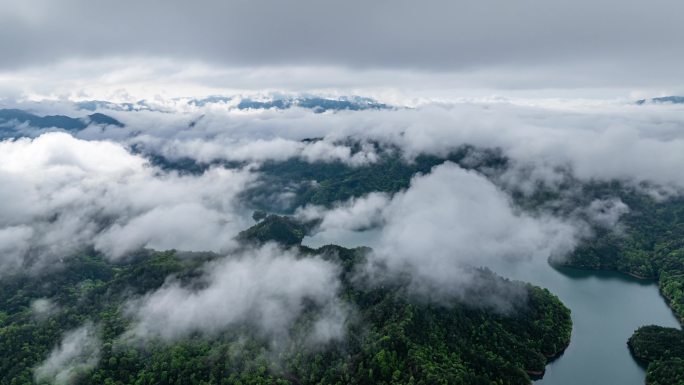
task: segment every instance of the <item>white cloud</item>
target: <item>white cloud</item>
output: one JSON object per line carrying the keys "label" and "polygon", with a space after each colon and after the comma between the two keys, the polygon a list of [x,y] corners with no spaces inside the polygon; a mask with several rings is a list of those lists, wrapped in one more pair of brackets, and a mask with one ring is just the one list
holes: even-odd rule
{"label": "white cloud", "polygon": [[39,298],[32,301],[30,305],[30,308],[33,316],[39,320],[44,320],[56,311],[57,311],[58,307],[53,301],[48,298]]}
{"label": "white cloud", "polygon": [[31,239],[33,235],[33,231],[31,227],[23,225],[11,226],[0,229],[0,254],[2,257],[0,260],[0,270],[13,271],[20,268],[24,257],[31,246]]}
{"label": "white cloud", "polygon": [[[179,248],[226,250],[231,248],[231,235],[248,226],[236,201],[236,195],[255,179],[249,169],[232,171],[216,168],[196,177],[165,173],[145,165],[145,158],[129,154],[122,145],[140,144],[173,158],[188,156],[201,161],[220,159],[254,162],[300,157],[310,162],[340,160],[356,166],[377,161],[376,149],[368,143],[399,147],[408,160],[421,153],[443,155],[464,144],[497,149],[510,159],[509,170],[495,182],[531,193],[540,181],[555,187],[566,177],[559,170],[583,181],[618,179],[635,185],[644,182],[657,187],[653,191],[676,192],[684,188],[684,178],[677,170],[684,161],[684,121],[681,106],[633,105],[604,102],[529,102],[504,100],[423,106],[413,109],[316,114],[300,109],[243,113],[214,107],[190,112],[164,113],[147,112],[115,113],[128,127],[81,133],[91,141],[77,140],[65,134],[50,133],[33,140],[7,141],[0,143],[0,180],[0,198],[7,203],[0,208],[0,246],[4,251],[3,264],[20,265],[19,254],[62,255],[92,240],[99,249],[116,258],[138,247]],[[339,215],[356,218],[359,227],[376,223],[372,206],[361,212],[346,212],[344,206],[337,209]],[[352,154],[350,146],[339,144],[350,137],[363,144],[359,153]],[[192,234],[182,227],[188,224],[203,230]],[[310,137],[325,137],[322,141],[301,142]],[[121,140],[120,144],[95,139]],[[355,210],[361,210],[361,201],[354,203]],[[1,241],[9,236],[17,242]]]}
{"label": "white cloud", "polygon": [[610,199],[597,199],[591,202],[587,208],[583,211],[590,221],[595,224],[603,227],[607,229],[614,229],[618,224],[620,217],[630,211],[629,207],[618,198],[612,198]]}
{"label": "white cloud", "polygon": [[246,323],[276,341],[288,337],[289,329],[308,304],[320,307],[320,316],[315,320],[310,337],[314,342],[324,342],[342,336],[347,315],[345,307],[337,296],[340,285],[337,275],[338,267],[317,257],[300,258],[294,251],[283,251],[271,243],[260,248],[246,250],[207,265],[202,288],[185,287],[176,281],[167,282],[163,287],[129,304],[129,312],[134,320],[134,325],[128,334],[128,338],[161,338],[167,340],[178,338],[195,332],[216,333],[228,327]]}
{"label": "white cloud", "polygon": [[[137,143],[171,158],[189,157],[204,162],[220,159],[246,161],[282,160],[297,156],[310,162],[339,160],[355,166],[371,163],[377,160],[378,155],[370,142],[396,146],[410,159],[422,153],[444,155],[461,145],[468,144],[483,148],[500,148],[515,168],[526,168],[533,178],[546,180],[553,185],[558,181],[557,169],[566,169],[582,180],[605,180],[618,179],[636,184],[644,182],[676,190],[684,187],[684,179],[677,169],[684,160],[684,120],[681,106],[644,105],[640,106],[613,101],[492,99],[463,102],[429,103],[410,109],[316,114],[299,109],[280,111],[263,111],[246,113],[211,107],[193,112],[181,112],[174,114],[152,113],[119,113],[115,116],[128,124],[127,137],[121,137],[122,130],[110,129],[103,132],[87,132],[87,138],[111,138],[132,144]],[[350,138],[362,143],[361,152],[352,154],[350,147],[339,143]],[[319,137],[325,140],[305,143],[301,139]],[[189,122],[194,120],[196,124],[189,128]]]}
{"label": "white cloud", "polygon": [[233,237],[249,223],[237,200],[237,196],[255,177],[247,170],[211,169],[199,176],[165,173],[147,165],[144,158],[131,154],[118,144],[109,142],[80,140],[63,133],[49,133],[32,140],[28,139],[0,142],[0,197],[4,203],[0,207],[0,245],[2,264],[16,268],[30,260],[41,265],[63,258],[85,246],[92,245],[112,258],[118,258],[140,247],[172,248],[221,251],[234,246]]}
{"label": "white cloud", "polygon": [[416,269],[419,276],[426,275],[447,288],[462,265],[486,266],[493,261],[501,259],[521,259],[541,256],[546,257],[554,253],[566,251],[574,244],[574,228],[550,217],[533,217],[516,209],[507,195],[483,176],[474,172],[464,170],[454,164],[448,163],[434,168],[430,174],[414,178],[409,189],[394,196],[384,213],[385,222],[377,254],[384,256],[390,264],[400,268],[405,263]]}
{"label": "white cloud", "polygon": [[80,327],[65,334],[58,346],[53,349],[48,358],[35,368],[34,375],[37,382],[46,382],[61,385],[73,384],[80,375],[88,372],[96,366],[100,358],[100,347],[101,343],[96,329],[94,325],[88,323]]}
{"label": "white cloud", "polygon": [[[573,248],[583,229],[572,223],[546,215],[533,216],[516,209],[509,196],[483,176],[475,172],[467,171],[450,162],[436,167],[429,174],[414,177],[409,188],[392,196],[381,194],[371,194],[363,198],[352,200],[328,211],[309,207],[298,214],[306,218],[322,218],[321,230],[328,232],[343,229],[361,229],[378,224],[380,228],[371,262],[385,266],[395,274],[410,273],[412,288],[418,294],[436,297],[458,297],[467,301],[467,290],[478,284],[472,272],[473,267],[492,267],[534,258],[546,258],[564,254]],[[501,300],[493,297],[478,300],[496,302]],[[382,278],[371,275],[372,279]]]}
{"label": "white cloud", "polygon": [[343,162],[355,166],[360,166],[375,162],[378,158],[373,149],[367,146],[359,152],[352,154],[351,147],[336,144],[323,140],[307,143],[296,140],[280,138],[265,139],[261,138],[246,138],[238,140],[228,137],[224,134],[207,139],[194,138],[187,140],[174,139],[168,142],[162,142],[158,151],[172,159],[185,157],[206,163],[219,160],[254,162],[273,161],[283,161],[293,158],[300,158],[310,163],[321,162]]}

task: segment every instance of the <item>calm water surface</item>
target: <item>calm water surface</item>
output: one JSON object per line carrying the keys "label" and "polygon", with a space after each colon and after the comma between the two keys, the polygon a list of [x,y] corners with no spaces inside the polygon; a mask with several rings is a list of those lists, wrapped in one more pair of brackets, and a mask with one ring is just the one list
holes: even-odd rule
{"label": "calm water surface", "polygon": [[[573,269],[554,269],[545,261],[541,260],[506,266],[491,266],[495,271],[508,278],[526,281],[547,288],[561,299],[572,311],[573,329],[571,344],[562,356],[548,365],[545,377],[534,385],[644,385],[645,370],[633,360],[625,343],[635,329],[642,325],[653,324],[679,328],[678,322],[659,294],[656,283],[642,281],[613,272],[582,271]],[[317,247],[332,243],[347,247],[353,247],[362,245],[373,247],[377,242],[378,230],[362,232],[343,231],[334,233],[324,232],[305,238],[303,243],[308,246]]]}

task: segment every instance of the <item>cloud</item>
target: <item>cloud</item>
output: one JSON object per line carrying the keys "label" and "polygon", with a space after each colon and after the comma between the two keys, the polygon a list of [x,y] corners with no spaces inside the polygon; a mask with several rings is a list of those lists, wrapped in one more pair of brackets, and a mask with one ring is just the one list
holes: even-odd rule
{"label": "cloud", "polygon": [[187,157],[205,163],[222,160],[245,162],[282,161],[294,158],[299,158],[310,163],[321,162],[341,162],[356,166],[366,165],[377,161],[378,157],[372,148],[367,146],[358,152],[352,153],[352,149],[345,145],[340,145],[323,140],[305,143],[300,141],[282,138],[262,139],[261,138],[236,140],[228,137],[224,134],[210,139],[203,139],[197,138],[184,141],[177,139],[161,144],[160,153],[172,159]]}
{"label": "cloud", "polygon": [[618,198],[613,198],[611,199],[597,199],[592,201],[584,211],[585,214],[590,222],[607,229],[613,229],[618,225],[620,217],[630,211],[628,206]]}
{"label": "cloud", "polygon": [[[317,114],[297,109],[282,111],[233,111],[216,106],[172,113],[146,112],[115,112],[115,116],[129,125],[124,129],[87,130],[77,135],[84,139],[117,141],[174,159],[189,158],[202,162],[222,161],[261,162],[298,158],[312,163],[340,161],[355,166],[363,166],[377,161],[382,151],[398,148],[409,161],[421,153],[442,156],[466,144],[481,148],[497,149],[510,160],[507,171],[496,182],[531,194],[542,182],[550,187],[557,186],[569,176],[584,181],[597,180],[602,181],[617,180],[637,186],[647,184],[660,194],[672,194],[684,187],[684,178],[675,170],[684,160],[684,144],[682,106],[639,106],[612,101],[570,101],[503,99],[441,103],[431,102],[408,109]],[[353,150],[349,138],[361,145]],[[306,138],[324,138],[317,141],[301,142]]]}
{"label": "cloud", "polygon": [[[581,182],[618,180],[667,197],[684,189],[684,179],[677,169],[684,161],[682,106],[638,106],[609,102],[564,102],[507,100],[436,104],[432,103],[408,109],[317,114],[302,110],[239,112],[213,107],[172,113],[148,112],[117,112],[115,117],[125,122],[128,127],[81,132],[79,140],[63,133],[49,133],[33,139],[0,142],[0,198],[7,203],[0,208],[0,248],[5,272],[28,264],[46,264],[90,244],[114,259],[140,247],[227,251],[234,246],[231,236],[251,224],[237,196],[258,179],[252,167],[230,170],[216,167],[196,176],[161,171],[147,165],[144,157],[130,154],[125,148],[133,145],[173,158],[190,157],[199,161],[236,160],[249,162],[280,161],[294,157],[314,163],[340,161],[359,168],[377,161],[383,150],[398,149],[408,162],[421,153],[442,156],[466,144],[481,148],[495,148],[510,161],[503,173],[481,169],[500,188],[533,193],[540,185],[557,188],[570,177]],[[371,227],[388,219],[379,214],[387,197],[371,196],[337,209],[338,219],[329,214],[324,227],[333,227],[333,220],[357,220],[356,227]],[[597,220],[612,224],[617,213]],[[362,145],[352,152],[351,138]],[[301,142],[310,137],[323,137],[318,141]],[[203,231],[188,232],[187,225]]]}
{"label": "cloud", "polygon": [[378,226],[382,224],[384,211],[390,202],[391,197],[387,194],[383,193],[374,192],[358,198],[352,198],[347,201],[337,203],[331,210],[320,206],[308,206],[298,209],[295,215],[304,221],[321,219],[318,229],[325,231],[337,229],[362,230]]}
{"label": "cloud", "polygon": [[81,374],[88,372],[96,366],[100,358],[100,349],[101,343],[97,329],[92,323],[87,323],[82,326],[66,333],[59,344],[53,349],[47,359],[35,368],[34,375],[36,381],[40,383],[46,382],[59,385],[73,384]]}
{"label": "cloud", "polygon": [[[253,161],[280,160],[296,157],[309,161],[341,161],[356,166],[372,163],[378,160],[378,150],[368,143],[375,143],[400,149],[408,160],[420,154],[444,155],[465,144],[481,148],[497,148],[511,161],[510,182],[520,182],[527,177],[528,189],[541,180],[553,185],[563,180],[562,171],[582,180],[619,180],[637,185],[643,182],[672,190],[684,188],[684,179],[677,169],[684,160],[684,144],[682,106],[638,106],[615,102],[517,100],[479,101],[440,104],[433,102],[410,109],[313,114],[309,111],[296,110],[243,113],[211,108],[194,112],[182,112],[175,114],[147,113],[121,113],[115,116],[129,125],[127,137],[119,138],[121,131],[112,129],[90,134],[89,139],[109,138],[139,145],[172,158],[189,157],[200,161],[223,160]],[[362,145],[359,152],[353,152],[345,142],[351,137]],[[205,114],[192,128],[187,124],[200,113]],[[302,143],[302,138],[325,138],[321,141]]]}
{"label": "cloud", "polygon": [[[468,144],[480,148],[497,148],[509,159],[514,170],[520,168],[526,169],[533,180],[545,180],[553,185],[562,179],[559,170],[582,180],[619,180],[635,184],[644,182],[676,190],[684,187],[684,179],[677,169],[684,160],[684,144],[682,106],[641,106],[612,102],[568,102],[503,100],[440,104],[432,103],[409,109],[329,114],[314,114],[303,111],[270,111],[249,115],[216,111],[207,113],[212,116],[191,130],[185,129],[172,133],[152,129],[133,141],[139,140],[167,155],[236,159],[282,159],[288,156],[305,157],[312,153],[311,161],[340,159],[353,164],[373,162],[378,154],[368,147],[359,154],[351,156],[344,147],[331,148],[330,144],[352,138],[362,143],[375,142],[400,149],[408,160],[420,154],[444,156],[460,146]],[[193,141],[209,142],[212,152],[190,147],[186,150],[179,150]],[[305,145],[291,143],[309,137],[325,137],[324,141]],[[514,175],[513,180],[518,180],[521,175]]]}
{"label": "cloud", "polygon": [[[193,61],[179,74],[169,74],[168,68],[151,68],[130,63],[108,73],[90,77],[100,82],[116,82],[132,74],[138,84],[157,75],[172,78],[195,73],[198,66],[208,64],[221,68],[252,68],[294,66],[334,66],[353,69],[398,69],[406,71],[465,73],[474,69],[494,69],[487,80],[502,86],[534,85],[537,89],[560,85],[569,88],[590,84],[615,85],[681,84],[681,69],[671,63],[682,62],[681,52],[670,49],[679,43],[677,38],[683,6],[676,0],[656,0],[648,3],[608,1],[599,4],[586,0],[569,3],[551,3],[540,0],[478,2],[467,0],[457,2],[434,0],[418,3],[406,0],[370,4],[358,1],[328,3],[306,0],[294,4],[260,0],[248,3],[205,1],[200,8],[181,0],[168,1],[161,8],[157,3],[137,4],[133,8],[129,2],[94,4],[81,0],[70,0],[58,6],[50,1],[38,0],[29,10],[21,1],[12,0],[5,3],[0,25],[0,50],[13,53],[3,61],[3,68],[14,69],[67,60],[100,60],[106,62],[134,57],[161,58],[171,63],[179,59]],[[247,73],[248,82],[257,82],[260,74]],[[223,82],[239,82],[240,78],[234,75]],[[51,76],[44,68],[43,77]]]}
{"label": "cloud", "polygon": [[372,280],[382,280],[382,275],[375,274],[373,264],[389,270],[394,277],[408,273],[413,292],[425,297],[440,299],[458,298],[464,301],[488,303],[500,307],[510,302],[504,290],[490,290],[488,295],[475,296],[477,287],[488,286],[480,281],[482,275],[473,269],[479,267],[496,267],[531,259],[563,255],[573,248],[582,232],[574,223],[545,214],[535,215],[526,214],[514,206],[509,196],[481,174],[463,169],[451,162],[436,167],[428,174],[414,177],[408,189],[394,195],[376,194],[353,200],[328,211],[312,208],[300,211],[301,216],[322,218],[321,231],[334,231],[341,229],[361,229],[375,225],[380,227],[370,268]]}
{"label": "cloud", "polygon": [[459,268],[458,264],[487,265],[491,260],[529,258],[540,255],[545,256],[555,252],[566,250],[573,245],[573,228],[551,217],[533,217],[516,209],[508,196],[485,177],[475,172],[467,171],[452,163],[447,163],[433,169],[430,174],[414,178],[409,189],[402,193],[395,195],[385,211],[385,222],[378,254],[392,256],[390,262],[399,265],[407,263],[433,277],[448,286],[450,279],[450,268]]}
{"label": "cloud", "polygon": [[30,305],[30,308],[33,316],[40,321],[47,319],[47,317],[55,313],[59,309],[58,305],[48,298],[39,298],[32,301]]}
{"label": "cloud", "polygon": [[193,288],[174,280],[169,281],[161,288],[139,299],[129,302],[129,313],[134,321],[132,329],[127,334],[126,338],[139,339],[160,338],[164,340],[171,340],[199,332],[212,335],[232,326],[248,325],[255,328],[257,332],[277,342],[290,337],[290,329],[299,315],[312,306],[318,311],[307,339],[313,342],[325,342],[342,337],[348,310],[338,297],[340,286],[338,278],[338,266],[317,257],[300,257],[293,250],[284,251],[271,243],[257,249],[249,249],[206,265],[201,287]]}
{"label": "cloud", "polygon": [[113,142],[80,140],[64,133],[48,133],[37,138],[0,142],[0,199],[6,203],[0,206],[0,249],[3,253],[0,259],[4,272],[24,266],[40,268],[53,263],[87,246],[92,246],[114,260],[141,247],[223,251],[235,245],[233,237],[249,223],[238,202],[237,195],[254,180],[253,174],[246,170],[211,169],[198,176],[166,173],[149,166],[144,158],[131,154],[122,146]]}
{"label": "cloud", "polygon": [[[416,291],[462,295],[473,276],[467,267],[564,253],[594,225],[614,227],[628,208],[619,200],[609,198],[591,203],[572,213],[557,218],[540,210],[533,214],[514,206],[504,191],[536,192],[540,185],[557,189],[570,179],[575,183],[618,180],[633,186],[649,186],[654,191],[676,194],[684,188],[684,179],[677,169],[684,161],[683,106],[635,105],[611,101],[554,101],[501,99],[419,104],[415,108],[317,114],[299,109],[244,112],[213,106],[168,112],[113,112],[127,127],[80,132],[78,139],[63,133],[49,133],[33,139],[0,142],[0,198],[7,203],[0,208],[0,244],[3,265],[14,270],[31,263],[46,264],[89,244],[115,260],[140,247],[169,248],[231,252],[234,246],[233,235],[252,224],[238,197],[246,188],[258,182],[254,164],[231,170],[215,166],[200,175],[183,175],[149,166],[145,158],[125,150],[132,146],[177,159],[188,157],[199,161],[234,160],[249,162],[280,161],[295,157],[312,163],[341,161],[358,168],[376,161],[386,151],[396,151],[409,163],[421,154],[443,156],[467,144],[475,147],[468,161],[478,165],[479,149],[494,149],[508,160],[504,170],[479,169],[479,173],[466,171],[453,164],[436,167],[431,174],[414,177],[408,190],[392,195],[376,193],[337,204],[332,210],[308,207],[297,212],[301,217],[322,219],[321,230],[381,228],[380,246],[376,245],[378,260],[394,271],[412,271],[416,283],[427,282],[440,290],[416,284]],[[305,138],[323,138],[315,141],[301,141]]]}
{"label": "cloud", "polygon": [[0,259],[0,269],[4,270],[15,271],[21,267],[24,257],[31,247],[31,239],[33,235],[33,231],[31,227],[24,225],[18,226],[11,226],[0,229],[0,255],[2,255],[2,259]]}

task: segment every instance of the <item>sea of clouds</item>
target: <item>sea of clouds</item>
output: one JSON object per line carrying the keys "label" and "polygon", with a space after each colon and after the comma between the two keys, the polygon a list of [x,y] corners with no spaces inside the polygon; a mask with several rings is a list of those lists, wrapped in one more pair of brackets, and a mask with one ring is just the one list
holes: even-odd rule
{"label": "sea of clouds", "polygon": [[[269,245],[244,250],[234,236],[254,223],[241,193],[261,183],[259,164],[298,158],[314,166],[319,162],[340,162],[352,167],[367,167],[391,151],[410,163],[420,154],[443,156],[464,145],[497,150],[509,160],[506,171],[495,175],[466,169],[454,163],[443,163],[427,174],[414,176],[408,188],[395,194],[376,192],[328,207],[308,206],[297,209],[296,217],[320,220],[319,231],[378,229],[377,243],[361,279],[381,282],[388,273],[410,277],[410,289],[423,298],[463,300],[475,284],[471,267],[563,256],[591,233],[591,226],[615,227],[629,208],[617,198],[593,201],[565,216],[545,210],[529,212],[517,206],[510,195],[511,189],[531,194],[540,186],[555,189],[570,176],[579,183],[617,180],[662,200],[680,193],[684,185],[680,165],[684,163],[684,115],[680,106],[607,103],[523,103],[499,102],[432,103],[410,108],[316,113],[302,108],[240,111],[221,104],[176,111],[102,111],[125,123],[125,127],[93,125],[80,132],[39,132],[35,136],[0,141],[0,274],[35,273],[58,267],[64,258],[90,246],[112,261],[124,260],[139,248],[212,251],[225,256],[206,265],[200,290],[169,280],[159,289],[129,301],[127,313],[134,322],[124,338],[171,340],[197,332],[213,334],[248,319],[274,341],[282,337],[310,301],[323,309],[309,340],[326,341],[342,338],[350,310],[339,298],[338,266],[318,258],[300,258],[297,251]],[[69,367],[92,367],[77,346],[97,352],[97,327],[89,324],[69,333],[36,372],[40,378],[70,376]],[[172,160],[189,160],[206,166],[205,171],[190,173],[156,167],[148,160],[151,153]],[[508,297],[491,297],[491,305],[502,309]]]}

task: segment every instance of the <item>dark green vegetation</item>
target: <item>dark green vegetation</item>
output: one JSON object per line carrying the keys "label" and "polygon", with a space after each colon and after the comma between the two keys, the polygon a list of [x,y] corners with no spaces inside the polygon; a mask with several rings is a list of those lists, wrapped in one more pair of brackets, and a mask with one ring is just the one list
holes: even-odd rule
{"label": "dark green vegetation", "polygon": [[648,385],[679,385],[684,384],[684,331],[672,328],[666,328],[652,325],[642,327],[637,330],[628,341],[629,346],[632,353],[638,360],[648,365],[646,381]]}
{"label": "dark green vegetation", "polygon": [[[111,263],[90,252],[65,260],[62,267],[37,277],[15,276],[0,280],[0,384],[29,384],[33,382],[32,368],[41,363],[66,331],[90,321],[100,326],[103,343],[101,358],[96,368],[77,377],[78,384],[412,384],[529,384],[529,374],[541,374],[548,359],[563,350],[569,341],[571,328],[569,310],[547,290],[517,282],[507,281],[487,271],[481,271],[481,280],[493,280],[511,289],[522,288],[528,298],[515,305],[515,311],[501,313],[456,303],[447,306],[414,300],[407,296],[400,282],[371,287],[352,280],[355,269],[363,263],[368,248],[347,249],[330,245],[319,249],[299,248],[303,259],[318,255],[340,266],[341,296],[355,311],[347,326],[344,340],[313,348],[306,346],[296,337],[308,328],[316,308],[307,309],[292,327],[292,343],[274,352],[267,341],[248,324],[236,326],[212,336],[197,335],[170,343],[152,341],[144,347],[117,341],[132,321],[123,312],[125,301],[160,287],[168,275],[174,274],[183,282],[191,282],[200,274],[202,263],[219,257],[209,252],[185,256],[175,252],[143,252],[124,263]],[[241,236],[247,240],[289,239],[298,237],[300,229],[288,218],[270,216]],[[30,309],[31,302],[39,298],[49,298],[56,307],[48,317],[36,317]]]}

